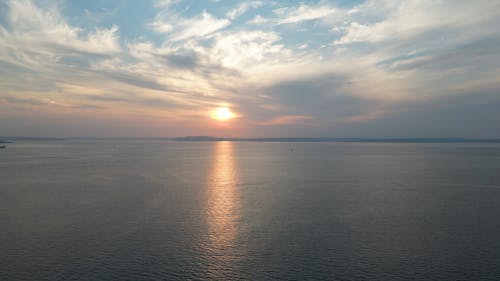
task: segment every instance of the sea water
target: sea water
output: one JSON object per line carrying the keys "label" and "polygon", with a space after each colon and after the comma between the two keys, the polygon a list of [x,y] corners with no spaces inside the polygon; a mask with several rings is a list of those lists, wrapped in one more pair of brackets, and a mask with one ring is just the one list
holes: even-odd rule
{"label": "sea water", "polygon": [[17,142],[0,151],[0,280],[270,280],[500,280],[500,144],[324,143],[211,142],[184,142],[141,140],[76,140],[70,141]]}

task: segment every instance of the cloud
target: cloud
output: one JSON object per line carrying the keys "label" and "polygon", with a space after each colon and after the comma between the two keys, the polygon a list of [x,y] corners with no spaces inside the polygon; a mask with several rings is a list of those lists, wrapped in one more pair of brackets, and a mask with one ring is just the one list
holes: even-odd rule
{"label": "cloud", "polygon": [[205,37],[229,25],[230,21],[227,19],[221,18],[217,18],[204,10],[200,15],[192,18],[181,18],[174,14],[165,14],[164,12],[159,15],[156,20],[150,23],[150,27],[155,31],[159,33],[169,33],[169,40],[174,41],[180,41],[192,38]]}
{"label": "cloud", "polygon": [[244,2],[237,6],[236,8],[232,9],[226,13],[226,17],[227,17],[232,20],[233,20],[239,16],[240,16],[248,11],[248,10],[257,8],[264,5],[264,2],[260,1],[254,1],[250,2]]}
{"label": "cloud", "polygon": [[[72,55],[85,53],[90,54],[109,54],[121,51],[118,41],[118,27],[113,25],[110,29],[102,28],[98,28],[89,32],[70,25],[63,19],[56,8],[41,9],[28,0],[22,1],[8,1],[9,12],[7,16],[7,21],[9,29],[3,29],[1,34],[4,44],[11,48],[27,49],[35,52],[42,48],[45,52],[57,51],[67,55]],[[38,53],[42,53],[41,49]]]}
{"label": "cloud", "polygon": [[158,33],[168,33],[172,31],[174,27],[170,23],[159,20],[157,21],[151,22],[149,25],[151,29]]}
{"label": "cloud", "polygon": [[273,119],[260,122],[256,123],[259,125],[265,126],[286,125],[288,125],[307,124],[309,120],[313,119],[313,117],[312,116],[292,115],[287,115],[285,116],[281,116],[273,118]]}
{"label": "cloud", "polygon": [[179,2],[178,0],[157,0],[155,4],[155,7],[160,8],[166,9],[171,7],[173,5]]}
{"label": "cloud", "polygon": [[301,5],[297,7],[287,8],[281,8],[274,10],[274,13],[280,18],[277,20],[277,24],[288,24],[295,23],[323,18],[332,14],[337,10],[332,7],[327,5],[321,5],[313,6],[301,4]]}
{"label": "cloud", "polygon": [[[359,6],[352,14],[344,10],[343,22],[329,20],[335,30],[343,29],[343,35],[333,44],[349,44],[360,42],[405,41],[409,40],[413,37],[425,36],[437,31],[443,31],[442,36],[457,36],[462,40],[467,36],[471,36],[470,31],[474,30],[478,35],[482,33],[490,33],[494,30],[484,28],[484,23],[497,16],[499,4],[493,2],[473,3],[466,1],[456,1],[452,4],[442,1],[431,1],[427,2],[415,1],[398,2],[394,1],[367,1]],[[455,32],[464,32],[459,35]]]}
{"label": "cloud", "polygon": [[333,42],[334,45],[338,45],[351,44],[357,42],[374,42],[380,39],[380,37],[374,28],[354,22],[352,22],[346,29],[346,33],[339,39]]}
{"label": "cloud", "polygon": [[335,122],[340,123],[352,123],[365,122],[380,119],[385,115],[385,111],[381,110],[376,110],[378,111],[370,112],[363,114],[355,115],[343,118],[341,118],[337,121]]}
{"label": "cloud", "polygon": [[267,23],[271,23],[274,25],[280,25],[302,23],[300,22],[309,21],[323,19],[336,13],[337,9],[329,5],[320,4],[316,5],[311,5],[301,4],[297,6],[290,6],[278,8],[273,10],[274,17],[266,18],[259,14],[255,15],[253,19],[247,22],[250,24],[257,25]]}
{"label": "cloud", "polygon": [[117,8],[110,10],[111,9],[102,8],[102,9],[95,11],[91,11],[87,9],[84,9],[83,15],[84,14],[86,20],[89,20],[96,23],[102,22],[104,19],[108,18],[117,14],[118,10]]}
{"label": "cloud", "polygon": [[241,31],[239,32],[230,32],[217,35],[214,39],[214,44],[208,51],[210,55],[211,59],[218,61],[224,66],[242,69],[255,66],[259,64],[266,64],[277,58],[282,54],[286,54],[288,52],[284,46],[277,42],[281,39],[275,32],[251,31]]}
{"label": "cloud", "polygon": [[412,104],[401,105],[390,114],[362,122],[353,122],[341,124],[336,124],[333,128],[339,136],[350,137],[354,136],[391,137],[433,137],[437,138],[441,137],[490,138],[499,138],[498,132],[500,128],[500,123],[496,121],[500,118],[500,101],[497,90],[480,92],[476,91],[472,92],[467,92]]}
{"label": "cloud", "polygon": [[[335,74],[321,74],[323,75],[310,77],[306,80],[299,81],[295,80],[284,81],[276,83],[262,90],[266,95],[267,103],[278,105],[277,109],[270,110],[272,115],[314,116],[317,124],[331,124],[339,122],[350,122],[368,120],[375,118],[380,117],[385,106],[391,106],[375,98],[354,97],[349,93],[351,85],[346,81],[346,77]],[[266,115],[260,113],[261,117]]]}
{"label": "cloud", "polygon": [[230,21],[226,19],[219,19],[214,17],[210,14],[205,11],[203,11],[201,15],[197,17],[192,19],[188,19],[184,21],[179,24],[181,30],[173,34],[170,38],[174,41],[178,41],[186,39],[193,37],[202,37],[213,33],[229,25]]}
{"label": "cloud", "polygon": [[24,98],[9,96],[5,96],[7,97],[3,97],[3,101],[4,100],[10,103],[16,104],[20,104],[35,105],[35,106],[48,104],[49,102],[33,98]]}
{"label": "cloud", "polygon": [[248,22],[250,24],[258,25],[259,24],[263,24],[269,22],[270,20],[261,16],[262,15],[257,14],[253,19]]}

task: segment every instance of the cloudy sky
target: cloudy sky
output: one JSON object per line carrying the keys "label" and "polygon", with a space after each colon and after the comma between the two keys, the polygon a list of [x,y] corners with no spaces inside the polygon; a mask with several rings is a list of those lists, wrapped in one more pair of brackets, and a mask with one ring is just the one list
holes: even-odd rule
{"label": "cloudy sky", "polygon": [[[385,0],[371,1],[282,1],[176,0],[138,1],[0,0],[0,135],[47,136],[81,136],[114,137],[204,135],[241,137],[284,136],[365,137],[500,137],[500,0],[468,1],[395,1]],[[227,106],[235,117],[225,122],[211,118],[213,110]]]}

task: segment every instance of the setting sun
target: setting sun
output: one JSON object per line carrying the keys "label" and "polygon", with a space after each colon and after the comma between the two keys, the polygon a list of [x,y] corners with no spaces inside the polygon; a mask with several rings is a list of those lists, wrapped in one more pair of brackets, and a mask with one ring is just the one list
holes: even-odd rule
{"label": "setting sun", "polygon": [[213,118],[220,121],[226,121],[233,118],[234,116],[234,115],[230,110],[229,108],[225,107],[220,107],[216,109],[215,110],[212,115]]}

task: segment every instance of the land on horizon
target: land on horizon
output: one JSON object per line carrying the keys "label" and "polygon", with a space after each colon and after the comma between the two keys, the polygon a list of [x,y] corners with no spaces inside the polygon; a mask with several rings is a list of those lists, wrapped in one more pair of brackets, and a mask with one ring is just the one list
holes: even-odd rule
{"label": "land on horizon", "polygon": [[171,139],[175,141],[245,141],[268,142],[389,142],[428,143],[445,143],[468,142],[489,142],[500,143],[500,139],[483,139],[461,138],[346,138],[324,137],[282,137],[246,138],[228,138],[222,137],[200,136],[187,136],[183,137],[176,137]]}
{"label": "land on horizon", "polygon": [[15,141],[53,141],[76,140],[166,140],[184,142],[212,142],[223,141],[246,142],[365,142],[388,143],[500,143],[500,139],[494,138],[460,138],[456,137],[442,138],[432,138],[428,137],[416,138],[350,138],[328,137],[242,137],[224,137],[202,136],[163,137],[44,137],[9,136],[5,137],[0,137],[0,143],[11,143]]}

